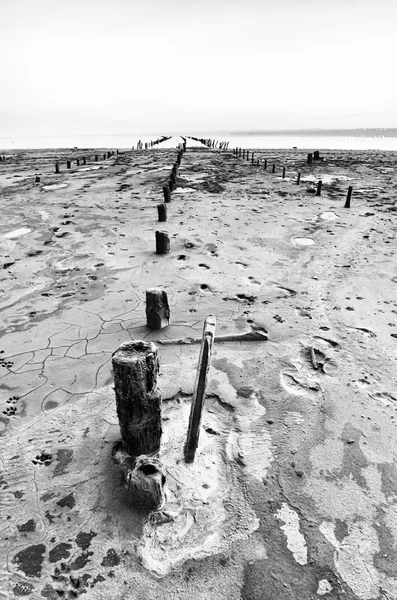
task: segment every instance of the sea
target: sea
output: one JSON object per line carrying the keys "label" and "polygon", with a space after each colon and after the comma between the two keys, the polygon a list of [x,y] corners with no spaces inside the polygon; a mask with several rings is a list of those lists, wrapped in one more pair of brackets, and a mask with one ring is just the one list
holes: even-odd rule
{"label": "sea", "polygon": [[0,150],[67,148],[107,148],[130,149],[136,146],[139,139],[144,143],[166,135],[174,136],[189,135],[201,138],[210,138],[229,143],[229,150],[236,147],[260,149],[283,149],[294,148],[311,150],[332,149],[397,151],[397,128],[365,128],[359,129],[254,130],[244,131],[197,131],[161,132],[83,135],[61,135],[25,137],[0,137]]}

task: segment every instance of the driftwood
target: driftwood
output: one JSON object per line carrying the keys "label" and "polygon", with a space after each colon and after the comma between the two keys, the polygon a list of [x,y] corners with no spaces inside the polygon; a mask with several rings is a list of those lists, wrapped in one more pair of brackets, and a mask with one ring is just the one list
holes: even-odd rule
{"label": "driftwood", "polygon": [[211,360],[213,344],[215,335],[216,319],[215,315],[210,315],[206,320],[204,324],[199,359],[192,400],[187,438],[184,449],[184,455],[185,461],[189,463],[193,462],[198,443],[203,409],[205,397],[205,392]]}
{"label": "driftwood", "polygon": [[[244,342],[248,341],[253,342],[260,341],[264,341],[268,340],[267,332],[264,330],[253,330],[247,333],[239,334],[230,334],[218,336],[215,338],[215,342]],[[156,343],[164,345],[189,345],[199,343],[201,344],[202,338],[187,337],[189,338],[178,338],[170,339],[156,340],[155,344]]]}

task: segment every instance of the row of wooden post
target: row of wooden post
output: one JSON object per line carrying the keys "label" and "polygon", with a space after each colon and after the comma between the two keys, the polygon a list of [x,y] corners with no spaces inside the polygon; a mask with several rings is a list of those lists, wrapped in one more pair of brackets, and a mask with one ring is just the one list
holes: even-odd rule
{"label": "row of wooden post", "polygon": [[[87,158],[88,157],[85,156],[74,159],[76,162],[76,166],[80,166],[80,161],[82,165],[87,165]],[[108,151],[102,155],[104,161],[108,157],[108,159],[115,155],[115,151]],[[58,160],[55,164],[55,173],[58,174],[60,173],[60,164]],[[73,159],[67,159],[66,164],[66,169],[71,169],[72,165],[72,160]],[[101,159],[99,154],[94,154],[94,161],[97,162]],[[116,150],[117,155],[119,154],[119,150]]]}
{"label": "row of wooden post", "polygon": [[[250,151],[240,148],[233,149],[233,153],[236,157],[245,159],[249,162]],[[308,163],[309,165],[313,164],[313,160],[322,160],[322,159],[318,150],[313,153],[308,153]],[[349,209],[351,205],[351,200],[353,188],[352,186],[349,186],[346,201],[344,207]],[[317,181],[316,196],[321,196],[322,186],[322,180]],[[301,176],[301,172],[298,172],[297,179],[297,185],[300,185]],[[283,166],[282,175],[283,180],[286,175],[286,168],[287,167]],[[276,166],[274,162],[272,165],[272,173],[276,173]],[[251,151],[251,163],[254,164],[254,152]],[[267,170],[267,159],[265,159],[263,164],[264,170]],[[259,167],[260,165],[259,158],[255,164]]]}

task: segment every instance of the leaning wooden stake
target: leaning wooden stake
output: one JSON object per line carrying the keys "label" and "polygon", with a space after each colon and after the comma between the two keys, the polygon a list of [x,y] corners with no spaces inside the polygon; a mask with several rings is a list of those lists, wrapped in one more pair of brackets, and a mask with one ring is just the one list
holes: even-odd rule
{"label": "leaning wooden stake", "polygon": [[159,330],[169,325],[170,312],[167,294],[163,288],[151,288],[146,290],[146,311],[147,327],[153,330]]}
{"label": "leaning wooden stake", "polygon": [[184,449],[184,454],[185,462],[190,463],[194,461],[196,451],[198,444],[203,409],[205,397],[205,392],[211,360],[212,351],[215,333],[216,321],[215,315],[210,315],[206,320],[204,326],[197,371],[191,407],[188,431],[187,437]]}
{"label": "leaning wooden stake", "polygon": [[297,185],[300,185],[301,174],[302,173],[298,172],[297,181]]}
{"label": "leaning wooden stake", "polygon": [[157,453],[160,448],[162,430],[161,425],[161,394],[157,384],[159,368],[158,353],[157,347],[151,342],[135,341],[122,344],[112,355],[117,411],[124,450],[133,458],[143,454],[148,455]]}
{"label": "leaning wooden stake", "polygon": [[345,208],[350,208],[351,199],[353,188],[353,186],[349,186],[347,194],[346,201],[344,207]]}

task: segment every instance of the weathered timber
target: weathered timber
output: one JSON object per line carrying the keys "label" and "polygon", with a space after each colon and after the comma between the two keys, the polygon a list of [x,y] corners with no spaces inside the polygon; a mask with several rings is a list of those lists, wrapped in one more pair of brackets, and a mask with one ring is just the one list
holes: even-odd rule
{"label": "weathered timber", "polygon": [[169,203],[171,200],[171,194],[169,186],[167,185],[168,186],[163,186],[163,190],[164,200],[165,203]]}
{"label": "weathered timber", "polygon": [[[253,330],[249,332],[237,334],[228,334],[215,337],[215,343],[228,342],[247,342],[267,341],[268,339],[267,332],[263,329],[261,330]],[[202,338],[176,338],[172,339],[156,340],[156,343],[163,345],[189,345],[199,343],[202,341]]]}
{"label": "weathered timber", "polygon": [[167,294],[163,288],[150,288],[146,290],[146,311],[147,327],[153,330],[159,330],[169,325],[170,312]]}
{"label": "weathered timber", "polygon": [[163,222],[167,221],[167,205],[164,203],[162,203],[157,205],[158,216],[158,220],[159,222]]}
{"label": "weathered timber", "polygon": [[132,457],[136,457],[142,454],[150,455],[159,452],[162,431],[161,424],[161,395],[158,385],[158,374],[159,370],[158,351],[154,343],[141,341],[123,343],[112,355],[112,364],[113,368],[117,411],[123,445],[126,452]]}
{"label": "weathered timber", "polygon": [[170,241],[168,233],[164,231],[157,231],[155,232],[156,240],[156,254],[165,254],[170,252]]}
{"label": "weathered timber", "polygon": [[190,463],[194,461],[196,451],[199,439],[200,429],[205,397],[205,392],[211,361],[212,351],[215,334],[216,320],[215,315],[210,315],[205,321],[204,326],[197,371],[192,400],[187,438],[184,449],[184,454],[185,462]]}
{"label": "weathered timber", "polygon": [[347,194],[346,201],[344,207],[345,208],[350,208],[351,204],[351,199],[353,188],[353,186],[349,186]]}
{"label": "weathered timber", "polygon": [[321,196],[322,184],[322,180],[319,180],[317,184],[316,195],[317,196]]}

